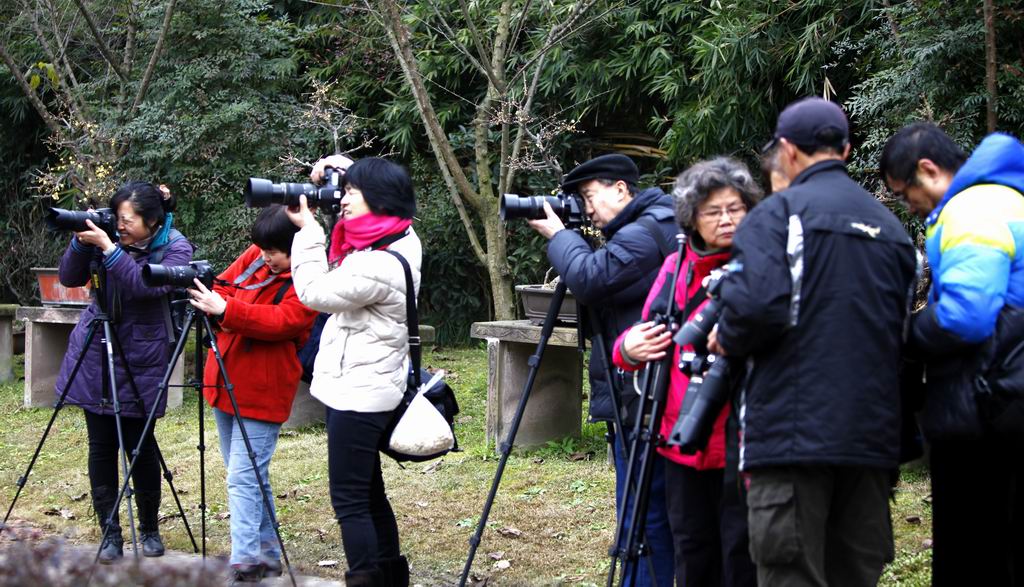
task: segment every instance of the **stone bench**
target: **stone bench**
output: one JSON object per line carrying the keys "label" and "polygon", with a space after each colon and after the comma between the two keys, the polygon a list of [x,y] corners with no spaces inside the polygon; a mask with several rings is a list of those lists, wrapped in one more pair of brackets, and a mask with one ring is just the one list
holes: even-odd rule
{"label": "stone bench", "polygon": [[[70,335],[82,312],[83,308],[49,307],[19,307],[16,311],[16,318],[25,322],[25,367],[24,406],[29,407],[52,407],[56,402],[55,386],[60,367],[66,352]],[[175,366],[170,382],[167,405],[168,409],[180,407],[182,403],[182,384],[184,380],[184,357],[181,356]]]}
{"label": "stone bench", "polygon": [[13,363],[14,345],[13,324],[18,306],[13,304],[0,304],[0,383],[11,381],[14,377],[12,363]]}
{"label": "stone bench", "polygon": [[[579,436],[581,430],[582,406],[583,359],[578,349],[576,327],[555,327],[548,342],[514,443],[514,447],[527,448],[541,446],[548,442],[570,436]],[[478,322],[471,325],[471,337],[487,340],[488,353],[488,384],[486,418],[486,439],[496,443],[504,441],[515,414],[529,370],[528,359],[535,351],[540,338],[541,328],[527,320]]]}

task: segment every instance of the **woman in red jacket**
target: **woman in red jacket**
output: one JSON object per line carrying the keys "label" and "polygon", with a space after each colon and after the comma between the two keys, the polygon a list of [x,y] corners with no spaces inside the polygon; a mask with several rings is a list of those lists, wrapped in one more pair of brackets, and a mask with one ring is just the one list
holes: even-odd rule
{"label": "woman in red jacket", "polygon": [[[693,455],[682,455],[676,447],[662,447],[657,450],[666,460],[666,499],[674,545],[676,584],[680,586],[756,586],[756,571],[748,552],[746,507],[736,488],[725,488],[723,480],[726,447],[725,428],[730,408],[727,404],[717,416],[708,445]],[[689,236],[675,291],[675,302],[688,318],[697,313],[707,300],[702,281],[714,270],[728,262],[733,237],[740,222],[761,197],[761,191],[743,163],[725,157],[697,163],[678,176],[674,190],[677,223]],[[629,329],[618,338],[613,353],[614,364],[625,370],[638,370],[645,362],[660,360],[669,350],[671,334],[652,322],[644,322]],[[689,378],[674,366],[670,373],[669,391],[661,426],[661,436],[667,439],[676,423]],[[677,253],[666,258],[645,303],[643,318],[648,319],[651,304],[667,284],[667,277],[675,268]],[[692,351],[693,347],[675,348],[672,365],[678,365],[681,350]]]}
{"label": "woman in red jacket", "polygon": [[[268,466],[275,449],[281,424],[288,419],[302,370],[297,355],[298,348],[305,342],[317,313],[300,302],[292,286],[290,250],[296,228],[287,217],[284,206],[271,206],[260,212],[251,230],[252,245],[223,273],[212,292],[196,280],[197,289],[190,291],[193,306],[218,319],[217,340],[236,398],[241,418],[256,458],[264,487],[273,507],[273,493],[269,483]],[[237,581],[258,582],[265,576],[281,575],[279,545],[249,457],[221,374],[211,351],[206,364],[204,376],[204,397],[214,411],[227,475],[232,550],[230,560]]]}

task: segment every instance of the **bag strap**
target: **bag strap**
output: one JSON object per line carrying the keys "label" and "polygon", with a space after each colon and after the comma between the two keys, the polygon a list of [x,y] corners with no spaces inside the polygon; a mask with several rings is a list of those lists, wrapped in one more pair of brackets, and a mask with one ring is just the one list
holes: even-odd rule
{"label": "bag strap", "polygon": [[412,365],[412,373],[416,389],[421,386],[420,370],[422,350],[418,324],[418,315],[416,305],[414,284],[410,267],[407,260],[399,253],[389,249],[383,251],[395,256],[402,265],[405,277],[406,285],[407,324],[409,333],[409,349]]}
{"label": "bag strap", "polygon": [[666,240],[659,226],[659,222],[651,216],[647,215],[642,215],[637,219],[637,223],[644,227],[654,238],[663,259],[676,250],[675,244]]}
{"label": "bag strap", "polygon": [[[183,234],[176,229],[172,228],[169,232],[169,240],[161,247],[152,251],[147,260],[148,264],[161,264],[166,253],[172,243],[185,238]],[[171,311],[172,298],[170,293],[164,296],[164,300],[162,311],[168,343],[174,345],[176,341],[174,322]]]}

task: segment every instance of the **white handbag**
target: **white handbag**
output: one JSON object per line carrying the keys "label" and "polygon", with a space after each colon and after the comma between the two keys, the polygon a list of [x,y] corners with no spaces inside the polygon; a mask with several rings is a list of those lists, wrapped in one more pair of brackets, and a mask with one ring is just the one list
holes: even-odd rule
{"label": "white handbag", "polygon": [[415,457],[424,457],[448,451],[454,448],[455,440],[451,427],[434,405],[424,397],[423,393],[442,380],[444,372],[439,370],[428,382],[421,385],[418,391],[395,426],[389,441],[389,449],[402,454]]}

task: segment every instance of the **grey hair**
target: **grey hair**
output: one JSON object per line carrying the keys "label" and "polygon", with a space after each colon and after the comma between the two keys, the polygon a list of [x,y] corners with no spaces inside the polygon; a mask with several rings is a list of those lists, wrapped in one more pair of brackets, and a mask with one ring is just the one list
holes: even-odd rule
{"label": "grey hair", "polygon": [[716,191],[722,188],[731,187],[737,191],[748,210],[754,207],[761,199],[763,195],[762,190],[754,180],[749,170],[742,162],[730,157],[719,157],[712,159],[698,162],[687,169],[677,177],[673,191],[676,219],[681,228],[693,234],[696,226],[696,218],[698,207]]}

